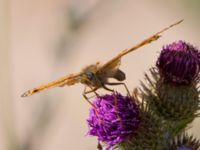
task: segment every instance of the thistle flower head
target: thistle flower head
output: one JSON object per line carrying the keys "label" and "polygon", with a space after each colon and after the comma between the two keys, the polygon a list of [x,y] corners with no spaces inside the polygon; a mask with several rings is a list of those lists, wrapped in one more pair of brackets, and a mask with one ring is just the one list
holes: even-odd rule
{"label": "thistle flower head", "polygon": [[170,81],[179,84],[189,84],[197,79],[198,75],[200,71],[200,54],[197,48],[196,48],[190,44],[183,41],[180,41],[164,46],[158,59],[156,64],[158,68],[162,78],[168,81]]}
{"label": "thistle flower head", "polygon": [[139,108],[135,101],[131,98],[127,96],[121,96],[123,95],[116,93],[118,94],[107,95],[96,97],[93,103],[94,106],[90,109],[89,119],[86,121],[88,121],[89,129],[89,135],[97,136],[99,141],[100,141],[109,145],[109,147],[124,141],[129,137],[132,137],[135,133],[140,123],[140,117]]}

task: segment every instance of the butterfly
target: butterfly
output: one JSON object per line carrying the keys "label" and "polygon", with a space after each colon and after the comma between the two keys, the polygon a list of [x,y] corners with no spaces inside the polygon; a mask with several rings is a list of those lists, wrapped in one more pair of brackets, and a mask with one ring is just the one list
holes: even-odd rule
{"label": "butterfly", "polygon": [[[54,87],[58,87],[69,86],[73,85],[77,83],[81,83],[87,86],[84,87],[90,87],[90,91],[86,91],[86,88],[85,88],[83,92],[83,96],[88,100],[86,94],[93,92],[94,92],[100,88],[105,88],[103,89],[110,91],[114,91],[106,86],[109,85],[123,85],[126,89],[128,91],[126,84],[122,82],[126,79],[125,73],[121,70],[119,69],[121,62],[121,58],[129,53],[134,51],[139,48],[159,39],[161,37],[161,33],[162,33],[176,25],[177,25],[184,21],[182,20],[179,21],[165,28],[146,39],[129,49],[126,49],[122,51],[117,55],[104,64],[100,64],[100,62],[87,66],[77,73],[67,75],[56,80],[42,85],[27,91],[21,95],[21,97],[25,97],[30,96],[34,94]],[[113,78],[117,80],[119,82],[113,83],[109,82],[108,78]]]}

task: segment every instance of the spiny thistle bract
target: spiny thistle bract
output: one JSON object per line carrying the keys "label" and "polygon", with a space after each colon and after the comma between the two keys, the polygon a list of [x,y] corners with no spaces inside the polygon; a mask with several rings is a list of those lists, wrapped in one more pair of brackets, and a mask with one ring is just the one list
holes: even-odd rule
{"label": "spiny thistle bract", "polygon": [[200,150],[200,141],[195,138],[191,135],[189,135],[185,133],[181,133],[181,134],[174,138],[170,144],[169,149],[167,150]]}
{"label": "spiny thistle bract", "polygon": [[[168,139],[170,139],[171,135],[167,135],[166,132],[168,128],[167,123],[166,125],[162,118],[159,118],[146,104],[142,104],[140,105],[141,117],[141,122],[140,126],[137,131],[135,136],[131,139],[127,140],[124,142],[119,144],[119,146],[118,146],[120,150],[162,150],[166,148],[167,145],[168,147]],[[166,140],[167,137],[167,142]]]}
{"label": "spiny thistle bract", "polygon": [[122,95],[118,93],[110,95],[97,96],[93,102],[93,106],[90,110],[89,119],[86,121],[88,121],[89,129],[89,135],[97,136],[99,141],[107,145],[107,149],[111,148],[113,146],[122,142],[135,135],[136,132],[140,124],[140,113],[139,108],[137,104],[134,100],[133,98],[126,96],[122,96]]}
{"label": "spiny thistle bract", "polygon": [[197,111],[200,108],[198,107],[199,101],[199,92],[196,86],[194,85],[189,86],[183,85],[177,86],[173,84],[169,83],[163,83],[162,81],[158,81],[156,86],[157,96],[154,101],[157,106],[158,111],[168,119],[177,120],[187,119],[196,117]]}

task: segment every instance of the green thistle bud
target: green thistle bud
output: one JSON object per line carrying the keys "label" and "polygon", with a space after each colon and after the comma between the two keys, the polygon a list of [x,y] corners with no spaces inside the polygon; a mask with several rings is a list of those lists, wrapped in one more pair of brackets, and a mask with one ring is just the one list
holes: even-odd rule
{"label": "green thistle bud", "polygon": [[196,117],[196,113],[198,109],[199,99],[198,94],[199,96],[199,93],[195,85],[188,86],[186,85],[180,85],[178,86],[171,83],[165,83],[161,81],[158,81],[156,87],[157,96],[155,99],[155,106],[157,107],[157,111],[161,113],[161,115],[165,116],[166,119],[175,120],[179,120],[192,118]]}
{"label": "green thistle bud", "polygon": [[147,78],[144,78],[148,81],[146,84],[142,83],[141,84],[143,88],[143,94],[145,98],[146,101],[150,106],[157,114],[165,119],[173,121],[180,121],[186,119],[192,121],[197,115],[197,110],[199,110],[199,102],[200,104],[199,97],[199,93],[198,88],[194,85],[178,85],[161,80],[159,75],[156,69],[152,69],[150,70],[151,74],[151,78],[147,75],[144,76]]}

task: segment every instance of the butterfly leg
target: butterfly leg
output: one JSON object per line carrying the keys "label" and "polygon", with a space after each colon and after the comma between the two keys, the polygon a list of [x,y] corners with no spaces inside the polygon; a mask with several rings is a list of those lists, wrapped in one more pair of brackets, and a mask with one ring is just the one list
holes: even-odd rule
{"label": "butterfly leg", "polygon": [[[85,99],[94,109],[95,113],[99,119],[102,124],[103,122],[101,118],[100,118],[96,107],[89,99],[87,96],[88,93],[95,92],[91,90],[92,91],[86,91],[86,87],[87,89],[86,85],[82,94]],[[99,88],[96,89],[96,88],[92,90],[96,90],[95,91]]]}
{"label": "butterfly leg", "polygon": [[85,94],[88,94],[93,92],[93,94],[94,92],[96,96],[100,96],[99,95],[96,91],[100,88],[95,87],[97,88],[94,88],[90,87],[91,90],[88,91],[86,90],[87,86],[85,86]]}
{"label": "butterfly leg", "polygon": [[126,84],[122,82],[110,83],[109,82],[105,84],[113,86],[118,85],[123,85],[126,90],[129,97],[131,97],[130,90],[129,92],[128,88]]}
{"label": "butterfly leg", "polygon": [[89,104],[95,108],[95,107],[92,103],[87,96],[87,94],[88,94],[97,90],[98,89],[94,89],[90,91],[86,91],[87,89],[87,85],[86,87],[85,85],[84,90],[82,94],[85,99]]}
{"label": "butterfly leg", "polygon": [[117,116],[119,119],[122,125],[122,121],[121,118],[118,113],[118,104],[117,100],[116,93],[114,90],[109,88],[104,85],[102,85],[103,88],[108,91],[112,92],[114,97],[114,103],[116,111]]}
{"label": "butterfly leg", "polygon": [[120,116],[119,117],[118,108],[118,104],[116,94],[115,90],[113,93],[114,97],[114,103],[116,111],[116,114],[120,121],[121,126],[123,126],[122,120]]}
{"label": "butterfly leg", "polygon": [[102,89],[103,88],[108,91],[113,92],[114,92],[114,90],[107,87],[108,86],[102,85]]}
{"label": "butterfly leg", "polygon": [[103,148],[99,140],[98,142],[97,149],[99,150],[103,150]]}

